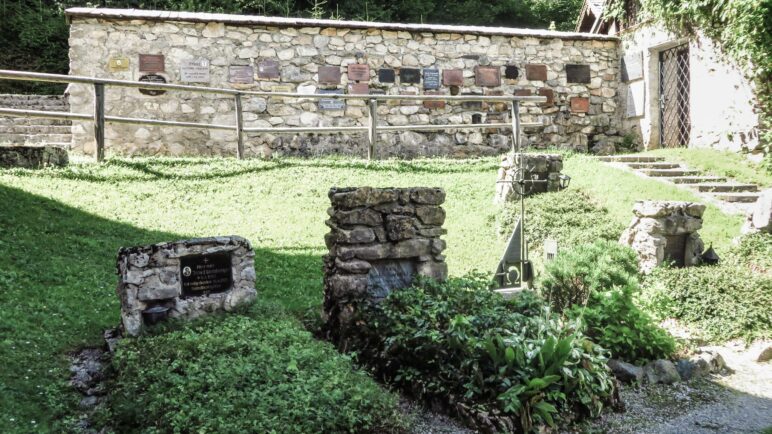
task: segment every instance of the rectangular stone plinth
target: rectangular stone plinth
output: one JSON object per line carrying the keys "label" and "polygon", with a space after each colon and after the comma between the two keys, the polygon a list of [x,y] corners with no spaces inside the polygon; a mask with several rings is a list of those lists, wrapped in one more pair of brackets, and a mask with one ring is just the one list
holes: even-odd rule
{"label": "rectangular stone plinth", "polygon": [[194,239],[143,246],[121,248],[118,253],[117,268],[119,279],[117,290],[121,303],[121,316],[123,329],[128,335],[137,336],[147,324],[150,312],[160,312],[171,318],[191,318],[218,311],[229,311],[242,304],[252,301],[256,297],[255,282],[254,253],[248,240],[237,236],[227,236]]}
{"label": "rectangular stone plinth", "polygon": [[328,194],[332,205],[328,210],[329,218],[325,223],[332,230],[324,237],[329,252],[324,258],[324,316],[330,338],[344,346],[346,333],[359,303],[366,302],[377,302],[393,291],[410,286],[417,275],[442,280],[447,278],[447,267],[443,253],[446,243],[439,238],[446,233],[442,227],[446,214],[441,205],[445,199],[445,192],[438,188],[363,188],[332,188]]}

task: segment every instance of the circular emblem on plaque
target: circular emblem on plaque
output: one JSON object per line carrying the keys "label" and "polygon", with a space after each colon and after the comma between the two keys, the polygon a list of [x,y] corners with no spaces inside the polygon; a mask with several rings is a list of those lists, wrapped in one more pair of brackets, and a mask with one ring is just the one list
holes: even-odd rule
{"label": "circular emblem on plaque", "polygon": [[[147,74],[139,77],[138,81],[142,82],[155,83],[165,84],[167,81],[163,76],[156,74]],[[167,91],[160,89],[147,89],[139,88],[139,92],[145,95],[156,96],[164,94]]]}
{"label": "circular emblem on plaque", "polygon": [[187,266],[183,268],[182,272],[185,277],[189,277],[192,273],[192,269],[188,266]]}

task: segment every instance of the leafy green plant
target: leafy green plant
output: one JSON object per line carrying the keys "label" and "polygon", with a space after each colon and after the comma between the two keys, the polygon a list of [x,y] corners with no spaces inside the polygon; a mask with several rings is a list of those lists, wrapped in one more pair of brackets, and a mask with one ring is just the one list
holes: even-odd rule
{"label": "leafy green plant", "polygon": [[582,321],[586,327],[585,333],[595,342],[610,351],[613,357],[635,362],[665,357],[673,353],[675,346],[673,339],[663,330],[656,325],[650,317],[636,306],[633,299],[640,290],[637,275],[637,257],[631,249],[613,242],[598,241],[592,244],[580,246],[560,254],[553,262],[547,264],[544,275],[539,285],[543,295],[555,310],[563,313],[566,317]]}
{"label": "leafy green plant", "polygon": [[557,419],[566,419],[572,415],[597,416],[609,401],[613,391],[612,381],[605,365],[604,351],[590,342],[571,324],[564,323],[547,309],[539,298],[527,291],[509,302],[488,289],[489,280],[479,275],[471,275],[442,283],[420,279],[414,287],[392,293],[385,301],[362,312],[363,325],[357,352],[359,360],[369,364],[378,375],[398,386],[426,399],[447,403],[464,403],[484,411],[498,412],[520,421],[521,428],[527,431],[538,425],[555,425]]}

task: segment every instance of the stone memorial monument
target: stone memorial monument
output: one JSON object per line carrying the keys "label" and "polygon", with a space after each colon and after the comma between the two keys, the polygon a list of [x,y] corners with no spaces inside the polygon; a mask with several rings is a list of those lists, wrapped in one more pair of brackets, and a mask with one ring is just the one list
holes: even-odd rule
{"label": "stone memorial monument", "polygon": [[[525,180],[526,180],[525,191],[526,196],[539,193],[559,191],[564,188],[566,177],[560,173],[563,167],[561,154],[524,154]],[[509,154],[501,158],[502,162],[499,169],[496,186],[496,192],[494,198],[494,203],[502,203],[516,199],[513,188],[513,182],[517,177],[517,172],[520,166],[518,155]]]}
{"label": "stone memorial monument", "polygon": [[117,261],[118,285],[116,290],[120,298],[122,327],[126,334],[136,336],[147,326],[167,318],[184,318],[191,319],[217,311],[232,311],[236,306],[252,301],[256,297],[255,282],[254,253],[248,240],[237,236],[192,239],[144,246],[124,247],[119,250]]}
{"label": "stone memorial monument", "polygon": [[325,222],[331,229],[324,239],[330,252],[324,257],[324,307],[323,315],[330,338],[342,348],[346,346],[347,330],[352,326],[358,304],[364,302],[377,302],[393,291],[410,286],[416,276],[421,275],[444,281],[447,276],[447,265],[442,254],[447,244],[439,238],[446,232],[442,227],[446,214],[441,205],[445,199],[445,192],[439,188],[362,188],[332,188],[329,193],[332,207],[327,210],[331,218]]}

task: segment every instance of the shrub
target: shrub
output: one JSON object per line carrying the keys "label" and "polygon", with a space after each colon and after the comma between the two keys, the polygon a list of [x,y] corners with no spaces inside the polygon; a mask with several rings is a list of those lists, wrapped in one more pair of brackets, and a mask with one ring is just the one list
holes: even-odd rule
{"label": "shrub", "polygon": [[554,261],[547,264],[540,286],[543,294],[556,311],[563,312],[566,317],[573,319],[581,319],[586,327],[585,333],[596,343],[610,351],[613,357],[639,363],[646,360],[666,357],[674,352],[675,344],[667,332],[658,327],[648,315],[637,307],[633,300],[640,289],[637,277],[637,261],[635,253],[629,248],[613,242],[599,241],[560,254]]}
{"label": "shrub", "polygon": [[386,380],[425,399],[447,403],[463,403],[480,410],[503,414],[518,420],[526,431],[535,425],[553,425],[556,418],[567,418],[571,415],[598,415],[611,396],[614,387],[605,363],[604,351],[585,339],[581,333],[544,310],[543,302],[529,291],[511,301],[506,301],[488,289],[488,281],[478,276],[468,276],[443,283],[420,279],[414,287],[395,292],[382,302],[364,311],[359,356]]}
{"label": "shrub", "polygon": [[114,357],[115,376],[105,421],[120,432],[218,432],[222,433],[255,432],[307,433],[314,432],[395,432],[405,428],[396,407],[396,398],[383,390],[362,372],[352,370],[348,361],[331,347],[315,340],[294,321],[259,307],[255,318],[238,315],[203,319],[159,335],[123,340]]}

